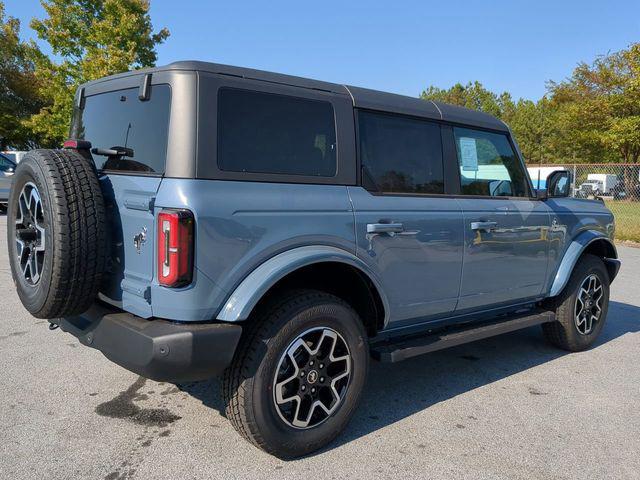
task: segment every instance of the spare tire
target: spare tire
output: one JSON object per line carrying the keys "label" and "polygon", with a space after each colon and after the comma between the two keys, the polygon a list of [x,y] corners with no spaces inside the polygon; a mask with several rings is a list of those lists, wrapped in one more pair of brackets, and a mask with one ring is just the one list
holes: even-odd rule
{"label": "spare tire", "polygon": [[105,268],[107,248],[107,227],[104,201],[95,168],[91,162],[75,150],[35,150],[28,153],[17,166],[8,205],[7,226],[9,257],[13,279],[22,304],[34,317],[52,319],[79,314],[87,310],[97,295]]}

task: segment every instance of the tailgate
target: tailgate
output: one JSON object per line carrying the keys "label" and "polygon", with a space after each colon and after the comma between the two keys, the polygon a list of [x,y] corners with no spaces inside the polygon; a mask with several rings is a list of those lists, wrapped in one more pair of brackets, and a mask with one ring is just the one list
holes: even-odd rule
{"label": "tailgate", "polygon": [[143,318],[148,318],[152,316],[150,292],[154,274],[155,218],[153,212],[153,203],[162,179],[157,177],[110,174],[101,176],[100,181],[107,208],[107,215],[110,228],[111,250],[108,273],[101,291],[101,298]]}

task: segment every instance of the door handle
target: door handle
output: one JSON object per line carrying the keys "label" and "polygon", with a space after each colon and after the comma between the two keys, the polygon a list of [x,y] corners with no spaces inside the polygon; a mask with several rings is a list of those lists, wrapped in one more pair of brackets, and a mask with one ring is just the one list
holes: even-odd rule
{"label": "door handle", "polygon": [[367,233],[399,233],[403,232],[404,228],[402,223],[374,223],[372,224],[367,224]]}
{"label": "door handle", "polygon": [[471,222],[471,229],[474,230],[479,230],[490,231],[496,227],[497,227],[497,222],[491,221],[480,221],[476,222]]}

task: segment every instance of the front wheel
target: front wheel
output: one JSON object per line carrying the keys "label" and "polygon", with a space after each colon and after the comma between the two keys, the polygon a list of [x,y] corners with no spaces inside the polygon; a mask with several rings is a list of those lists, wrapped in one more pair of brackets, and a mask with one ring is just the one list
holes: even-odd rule
{"label": "front wheel", "polygon": [[343,430],[358,404],[367,374],[369,357],[366,333],[356,312],[342,300],[332,295],[312,290],[300,290],[287,294],[265,308],[254,318],[239,347],[231,367],[224,373],[223,390],[227,416],[237,431],[254,445],[280,458],[296,458],[318,449],[330,442]]}
{"label": "front wheel", "polygon": [[596,340],[603,328],[606,318],[609,300],[609,276],[602,260],[596,256],[587,254],[580,259],[573,272],[563,292],[558,299],[556,311],[556,321],[542,325],[545,336],[551,344],[568,351],[580,351],[589,348]]}

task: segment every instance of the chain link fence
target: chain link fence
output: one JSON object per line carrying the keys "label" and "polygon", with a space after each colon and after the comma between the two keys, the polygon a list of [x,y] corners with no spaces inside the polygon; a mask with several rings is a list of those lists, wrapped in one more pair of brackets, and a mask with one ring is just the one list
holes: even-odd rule
{"label": "chain link fence", "polygon": [[616,239],[629,241],[640,242],[640,164],[569,164],[537,165],[527,165],[534,187],[546,188],[546,178],[553,170],[566,169],[572,173],[572,182],[571,195],[577,198],[601,198],[614,215],[616,220]]}

